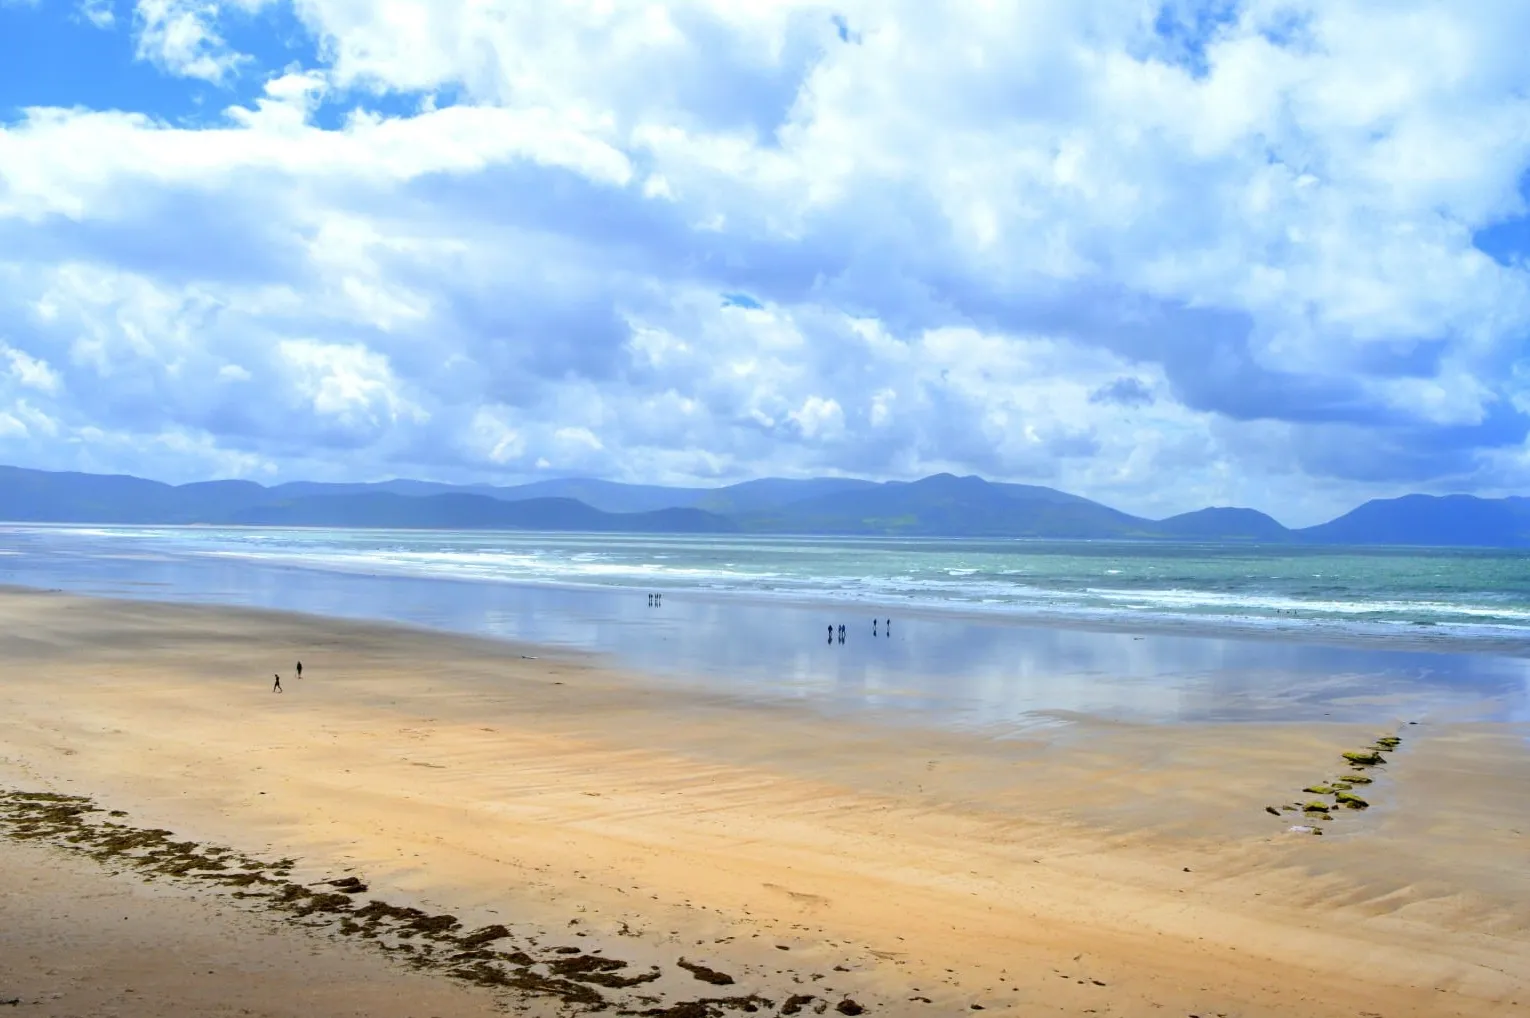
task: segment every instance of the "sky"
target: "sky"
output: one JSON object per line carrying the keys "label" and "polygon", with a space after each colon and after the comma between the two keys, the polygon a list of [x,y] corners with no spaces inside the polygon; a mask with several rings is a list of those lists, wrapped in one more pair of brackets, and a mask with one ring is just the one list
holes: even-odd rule
{"label": "sky", "polygon": [[1322,521],[1366,499],[1409,492],[1530,492],[1530,5],[1520,0],[845,0],[526,0],[0,0],[0,463],[135,474],[171,481],[418,478],[501,483],[568,475],[707,486],[761,476],[847,475],[905,480],[943,471],[1058,487],[1153,517],[1214,504],[1254,506],[1293,526]]}

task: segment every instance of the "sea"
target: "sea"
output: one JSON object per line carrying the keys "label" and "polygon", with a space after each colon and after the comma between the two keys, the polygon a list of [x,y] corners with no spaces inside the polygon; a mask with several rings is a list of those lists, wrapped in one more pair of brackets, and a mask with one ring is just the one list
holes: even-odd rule
{"label": "sea", "polygon": [[277,608],[330,616],[392,621],[596,655],[613,665],[715,695],[792,700],[824,712],[852,711],[1005,731],[1065,723],[1080,715],[1155,722],[1530,720],[1530,553],[1519,551],[946,539],[888,539],[178,527],[0,525],[0,583],[108,596]]}

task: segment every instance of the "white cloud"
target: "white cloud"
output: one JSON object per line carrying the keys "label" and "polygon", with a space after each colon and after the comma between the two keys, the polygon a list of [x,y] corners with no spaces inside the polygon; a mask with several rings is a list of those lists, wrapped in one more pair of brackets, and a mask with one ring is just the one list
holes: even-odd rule
{"label": "white cloud", "polygon": [[[1152,29],[1157,5],[1125,0],[932,7],[914,0],[750,3],[692,0],[639,5],[498,0],[307,0],[289,7],[320,40],[322,57],[284,69],[201,127],[142,110],[34,109],[0,131],[0,290],[0,332],[53,375],[53,389],[28,388],[59,432],[194,436],[196,461],[251,471],[479,476],[579,470],[650,481],[825,471],[905,476],[943,468],[1060,485],[1149,512],[1244,500],[1312,519],[1360,495],[1440,484],[1491,487],[1522,458],[1530,276],[1473,248],[1473,231],[1527,211],[1519,187],[1530,162],[1530,73],[1518,49],[1530,30],[1530,7],[1501,1],[1249,0],[1204,38],[1164,38]],[[249,87],[269,60],[231,47],[233,21],[276,11],[276,0],[138,0],[133,21],[140,55],[173,75]],[[175,444],[144,439],[168,461]]]}
{"label": "white cloud", "polygon": [[403,396],[401,384],[392,371],[387,358],[360,345],[325,344],[310,340],[282,340],[278,346],[279,356],[285,363],[289,380],[297,392],[310,402],[315,414],[333,419],[349,429],[372,432],[386,428],[401,420],[421,423],[430,416]]}
{"label": "white cloud", "polygon": [[77,7],[78,16],[95,27],[104,30],[114,28],[116,21],[114,7],[114,0],[79,0]]}
{"label": "white cloud", "polygon": [[30,356],[23,351],[12,348],[0,340],[0,356],[9,362],[9,373],[11,378],[22,387],[29,388],[48,394],[55,394],[60,386],[59,376],[46,362]]}
{"label": "white cloud", "polygon": [[138,58],[149,61],[171,74],[218,83],[234,74],[240,65],[249,61],[249,57],[231,50],[215,26],[221,9],[218,0],[137,0],[134,14]]}

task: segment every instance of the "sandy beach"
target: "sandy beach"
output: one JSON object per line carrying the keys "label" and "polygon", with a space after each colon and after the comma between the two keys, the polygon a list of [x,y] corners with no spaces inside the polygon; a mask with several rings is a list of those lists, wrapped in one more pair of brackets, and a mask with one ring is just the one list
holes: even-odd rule
{"label": "sandy beach", "polygon": [[[747,1010],[925,1015],[980,1009],[1022,1015],[1493,1016],[1530,1004],[1530,761],[1524,726],[1443,723],[1386,713],[1362,724],[1126,725],[1073,716],[1021,736],[822,716],[802,707],[669,687],[571,655],[442,633],[248,610],[109,601],[13,590],[0,593],[0,792],[81,796],[125,828],[170,831],[180,843],[227,848],[273,875],[240,898],[222,884],[93,860],[60,837],[0,841],[0,1002],[17,999],[18,1014],[480,1014],[497,1005],[548,1015],[586,1007],[554,992],[479,985],[451,974],[469,963],[409,964],[396,937],[344,932],[368,900],[457,923],[430,953],[461,952],[468,931],[504,928],[494,948],[539,979],[561,972],[619,1011],[693,1015]],[[1316,798],[1302,789],[1350,773],[1340,755],[1392,734],[1403,741],[1359,786],[1370,807],[1316,819],[1288,807]],[[272,906],[286,892],[299,905],[346,877],[366,882],[366,893],[306,915]],[[101,951],[117,959],[77,975]]]}

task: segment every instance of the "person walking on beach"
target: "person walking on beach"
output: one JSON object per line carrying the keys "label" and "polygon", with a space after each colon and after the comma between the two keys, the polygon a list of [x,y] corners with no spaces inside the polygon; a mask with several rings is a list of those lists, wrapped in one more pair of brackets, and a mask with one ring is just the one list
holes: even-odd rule
{"label": "person walking on beach", "polygon": [[301,661],[296,662],[296,675],[299,680],[301,680],[303,676],[303,667]]}
{"label": "person walking on beach", "polygon": [[832,643],[834,639],[834,627],[831,623],[827,628],[828,632],[828,641],[826,642]]}
{"label": "person walking on beach", "polygon": [[275,693],[282,693],[283,691],[281,684],[280,673],[276,673],[272,691]]}

